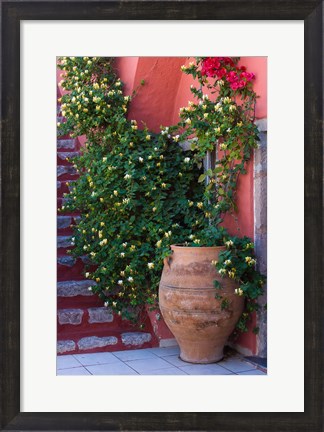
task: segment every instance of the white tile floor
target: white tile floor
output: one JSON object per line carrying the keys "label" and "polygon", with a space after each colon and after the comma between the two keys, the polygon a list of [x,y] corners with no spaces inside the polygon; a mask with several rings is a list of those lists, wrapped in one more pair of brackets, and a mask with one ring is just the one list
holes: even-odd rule
{"label": "white tile floor", "polygon": [[265,370],[247,361],[241,355],[234,353],[226,356],[225,359],[217,363],[204,365],[198,364],[190,364],[179,359],[179,347],[170,347],[168,348],[152,348],[106,353],[81,354],[57,356],[57,375],[266,375]]}

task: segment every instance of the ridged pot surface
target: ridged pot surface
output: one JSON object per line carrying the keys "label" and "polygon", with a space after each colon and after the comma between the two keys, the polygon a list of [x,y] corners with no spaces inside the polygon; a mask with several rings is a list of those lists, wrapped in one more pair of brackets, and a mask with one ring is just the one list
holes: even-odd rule
{"label": "ridged pot surface", "polygon": [[[218,255],[225,247],[188,247],[172,245],[171,248],[174,254],[165,261],[159,288],[159,304],[161,312],[166,323],[177,340],[180,347],[180,358],[185,361],[193,363],[212,363],[223,359],[223,348],[228,338],[233,331],[237,322],[243,311],[244,305],[244,298],[236,295],[234,291],[237,285],[234,281],[226,277],[222,279],[211,262],[218,259]],[[229,303],[228,308],[222,310],[221,303],[226,298]],[[215,289],[214,280],[218,280],[222,286],[221,290]],[[220,294],[223,299],[216,299],[215,294]]]}

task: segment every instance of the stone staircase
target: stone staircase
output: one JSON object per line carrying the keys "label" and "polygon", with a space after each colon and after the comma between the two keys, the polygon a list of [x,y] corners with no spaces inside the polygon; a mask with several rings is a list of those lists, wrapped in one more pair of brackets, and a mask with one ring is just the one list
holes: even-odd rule
{"label": "stone staircase", "polygon": [[[57,354],[65,354],[113,351],[158,346],[158,342],[155,336],[148,318],[144,321],[144,328],[140,330],[128,321],[123,319],[102,305],[102,301],[87,288],[95,282],[84,279],[83,272],[87,256],[76,259],[66,253],[71,248],[72,226],[78,221],[78,215],[72,213],[68,214],[59,212],[57,217]],[[66,159],[77,155],[80,149],[80,142],[65,135],[57,140],[57,205],[59,209],[64,203],[63,193],[68,192],[67,182],[71,183],[77,179],[77,174],[71,163]],[[64,121],[63,117],[58,117],[58,122]],[[61,110],[58,106],[58,116]]]}

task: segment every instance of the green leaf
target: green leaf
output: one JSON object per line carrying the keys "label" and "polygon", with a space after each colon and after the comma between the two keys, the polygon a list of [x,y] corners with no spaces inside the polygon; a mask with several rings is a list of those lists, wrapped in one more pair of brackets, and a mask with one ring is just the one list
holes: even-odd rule
{"label": "green leaf", "polygon": [[215,280],[214,279],[213,283],[215,287],[215,288],[220,289],[221,287],[221,285],[219,281]]}
{"label": "green leaf", "polygon": [[206,174],[201,174],[198,179],[199,184],[200,183],[204,181],[206,177]]}

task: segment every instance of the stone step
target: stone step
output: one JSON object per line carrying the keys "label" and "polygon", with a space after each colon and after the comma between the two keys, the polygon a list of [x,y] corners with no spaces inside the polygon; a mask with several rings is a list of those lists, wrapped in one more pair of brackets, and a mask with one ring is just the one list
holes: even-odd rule
{"label": "stone step", "polygon": [[57,158],[63,161],[68,161],[68,162],[72,159],[78,156],[79,156],[80,153],[75,151],[76,152],[65,152],[59,151],[61,152],[57,152]]}
{"label": "stone step", "polygon": [[75,265],[76,261],[77,260],[73,257],[68,255],[64,255],[62,256],[58,256],[57,259],[57,264],[60,265],[68,267],[72,267]]}
{"label": "stone step", "polygon": [[135,349],[151,347],[157,345],[152,341],[152,337],[150,333],[135,331],[137,332],[124,332],[108,334],[104,336],[102,335],[90,335],[79,338],[72,338],[64,340],[57,339],[57,354],[72,354],[76,353],[117,351],[123,349]]}
{"label": "stone step", "polygon": [[79,281],[73,280],[69,281],[65,281],[59,282],[57,284],[57,293],[58,297],[64,297],[87,296],[92,296],[93,294],[91,290],[89,290],[89,287],[97,285],[94,281],[90,280],[81,280]]}
{"label": "stone step", "polygon": [[69,228],[71,224],[72,226],[73,219],[71,216],[57,216],[57,229],[60,229]]}
{"label": "stone step", "polygon": [[57,248],[68,248],[72,246],[73,246],[72,241],[72,237],[70,236],[57,236]]}
{"label": "stone step", "polygon": [[69,165],[58,165],[57,168],[57,177],[60,177],[64,175],[76,175],[78,174],[76,169],[73,166]]}
{"label": "stone step", "polygon": [[71,225],[77,225],[80,220],[80,216],[60,215],[58,216],[57,217],[57,229],[63,229],[71,227]]}
{"label": "stone step", "polygon": [[57,141],[57,149],[60,150],[72,150],[72,151],[76,149],[76,140],[74,139],[60,139],[58,140]]}
{"label": "stone step", "polygon": [[90,307],[86,308],[60,309],[57,311],[58,321],[58,325],[64,325],[69,324],[74,326],[79,325],[83,322],[83,324],[91,324],[112,323],[114,320],[114,316],[112,310],[108,308],[104,307]]}
{"label": "stone step", "polygon": [[[58,197],[57,198],[57,209],[61,209],[62,206],[66,206],[68,202],[68,198]],[[74,213],[70,211],[69,214]]]}

